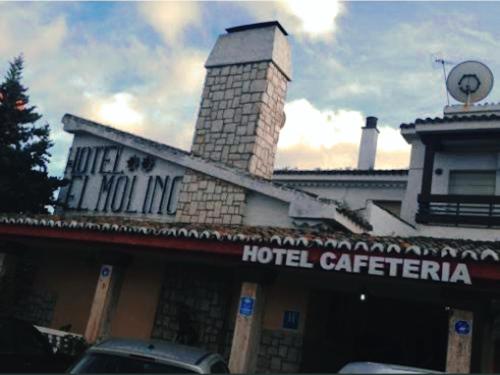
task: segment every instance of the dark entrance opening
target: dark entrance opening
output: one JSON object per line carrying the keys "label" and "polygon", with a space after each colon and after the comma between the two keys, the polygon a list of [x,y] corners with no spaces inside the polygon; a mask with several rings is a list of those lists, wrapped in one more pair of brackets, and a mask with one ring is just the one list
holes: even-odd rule
{"label": "dark entrance opening", "polygon": [[445,371],[448,327],[448,314],[444,307],[424,303],[369,296],[363,301],[360,294],[335,293],[319,291],[311,293],[305,330],[303,356],[301,371],[311,373],[336,372],[347,363],[355,361],[368,361],[403,365]]}

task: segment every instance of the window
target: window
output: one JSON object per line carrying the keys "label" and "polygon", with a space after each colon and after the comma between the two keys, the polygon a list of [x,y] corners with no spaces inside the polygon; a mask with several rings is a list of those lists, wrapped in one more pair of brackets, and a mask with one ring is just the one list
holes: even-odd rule
{"label": "window", "polygon": [[449,194],[458,195],[495,195],[496,179],[496,171],[450,171],[448,191]]}

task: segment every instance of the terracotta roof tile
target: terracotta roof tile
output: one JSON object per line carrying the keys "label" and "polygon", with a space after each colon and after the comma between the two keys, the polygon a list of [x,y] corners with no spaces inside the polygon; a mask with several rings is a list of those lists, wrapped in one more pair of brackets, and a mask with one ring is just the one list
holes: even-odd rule
{"label": "terracotta roof tile", "polygon": [[237,226],[166,223],[151,221],[141,221],[115,217],[62,217],[50,215],[44,216],[0,216],[0,225],[19,225],[58,228],[62,230],[83,230],[181,238],[249,243],[259,243],[280,246],[333,249],[357,250],[370,252],[410,254],[417,256],[426,256],[442,258],[454,258],[475,261],[500,262],[500,241],[480,241],[434,238],[428,237],[378,237],[365,234],[354,234],[334,230],[325,226],[292,228],[263,227],[255,226]]}

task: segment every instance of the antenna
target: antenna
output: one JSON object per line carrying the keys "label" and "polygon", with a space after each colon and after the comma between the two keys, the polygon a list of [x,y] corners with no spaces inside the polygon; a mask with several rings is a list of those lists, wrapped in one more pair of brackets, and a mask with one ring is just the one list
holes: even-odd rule
{"label": "antenna", "polygon": [[446,61],[445,59],[436,57],[434,60],[434,62],[439,64],[442,66],[444,83],[445,85],[447,100],[447,105],[449,106],[450,104],[449,93],[447,89],[446,88],[446,79],[447,81],[446,67],[444,67],[448,64],[449,65],[454,64],[450,61]]}
{"label": "antenna", "polygon": [[476,61],[465,61],[455,66],[450,72],[447,78],[446,83],[447,90],[452,97],[458,101],[464,103],[466,107],[485,98],[491,91],[494,81],[493,75],[490,69],[483,63]]}

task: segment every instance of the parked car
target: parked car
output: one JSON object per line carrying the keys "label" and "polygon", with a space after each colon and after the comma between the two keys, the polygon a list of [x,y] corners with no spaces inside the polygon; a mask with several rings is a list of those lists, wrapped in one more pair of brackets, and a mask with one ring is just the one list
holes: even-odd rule
{"label": "parked car", "polygon": [[48,339],[31,324],[27,322],[11,317],[0,317],[0,372],[19,373],[62,372],[67,368],[68,363],[65,359],[54,353]]}
{"label": "parked car", "polygon": [[72,374],[95,373],[211,373],[229,373],[228,367],[220,355],[204,350],[192,347],[159,340],[115,339],[110,339],[89,348],[80,360],[68,370]]}
{"label": "parked car", "polygon": [[352,362],[347,364],[340,369],[339,373],[344,374],[419,374],[442,373],[434,370],[403,366],[399,365],[370,362]]}

